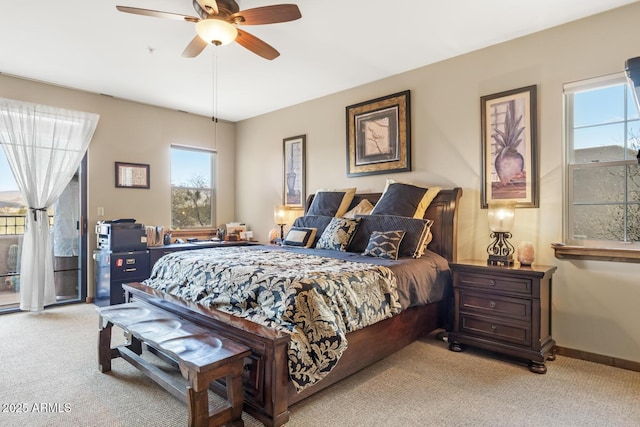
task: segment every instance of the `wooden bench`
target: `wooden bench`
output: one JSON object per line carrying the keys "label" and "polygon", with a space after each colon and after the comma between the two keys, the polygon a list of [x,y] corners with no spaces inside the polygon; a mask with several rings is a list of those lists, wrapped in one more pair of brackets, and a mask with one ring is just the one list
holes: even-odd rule
{"label": "wooden bench", "polygon": [[[213,333],[177,316],[141,302],[134,302],[125,304],[97,308],[100,316],[98,350],[99,368],[101,372],[110,372],[112,359],[121,357],[140,370],[188,406],[188,425],[196,427],[205,426],[213,427],[226,425],[243,426],[242,416],[243,404],[242,376],[244,365],[244,358],[250,355],[249,348]],[[159,356],[174,362],[188,383],[172,376],[141,356],[143,343]],[[215,413],[210,409],[208,392],[211,382],[221,378],[225,378],[227,406]],[[128,341],[124,344],[111,349],[111,333],[113,324],[123,329]]]}

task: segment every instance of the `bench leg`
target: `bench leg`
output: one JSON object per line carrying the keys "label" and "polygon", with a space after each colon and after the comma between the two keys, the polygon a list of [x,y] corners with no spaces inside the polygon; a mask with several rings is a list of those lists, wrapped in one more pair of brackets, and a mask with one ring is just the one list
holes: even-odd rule
{"label": "bench leg", "polygon": [[201,427],[209,425],[209,406],[208,391],[207,389],[196,391],[190,386],[187,386],[187,393],[188,418],[188,427]]}
{"label": "bench leg", "polygon": [[100,326],[98,342],[98,356],[99,370],[103,373],[111,371],[111,361],[112,359],[111,342],[112,322],[106,322],[106,326],[103,322],[104,319],[100,318]]}
{"label": "bench leg", "polygon": [[142,355],[142,342],[138,339],[132,336],[127,337],[129,338],[130,344],[126,346],[132,351],[138,355]]}
{"label": "bench leg", "polygon": [[242,370],[243,372],[243,359],[239,359],[232,365],[227,367],[230,371],[229,375],[225,375],[227,398],[227,407],[215,413],[211,414],[209,408],[208,384],[218,377],[215,375],[204,375],[200,378],[192,372],[187,373],[190,383],[187,389],[187,402],[189,422],[189,427],[200,427],[204,426],[213,427],[224,426],[243,427],[244,423],[242,419],[243,405]]}
{"label": "bench leg", "polygon": [[243,402],[243,392],[242,375],[230,376],[232,375],[226,377],[227,391],[227,399],[231,406],[232,413],[231,418],[235,427],[242,427],[244,424],[242,420]]}

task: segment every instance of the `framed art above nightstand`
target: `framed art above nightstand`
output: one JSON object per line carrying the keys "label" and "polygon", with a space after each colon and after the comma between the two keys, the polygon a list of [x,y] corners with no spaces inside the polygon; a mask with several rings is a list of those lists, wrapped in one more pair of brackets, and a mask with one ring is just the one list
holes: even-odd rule
{"label": "framed art above nightstand", "polygon": [[465,344],[527,360],[530,371],[542,374],[547,372],[546,361],[555,359],[555,342],[551,336],[551,317],[552,275],[558,267],[552,266],[533,265],[529,267],[514,266],[510,267],[487,265],[486,261],[473,260],[450,264],[453,277],[454,301],[454,324],[448,338],[450,351],[462,351]]}

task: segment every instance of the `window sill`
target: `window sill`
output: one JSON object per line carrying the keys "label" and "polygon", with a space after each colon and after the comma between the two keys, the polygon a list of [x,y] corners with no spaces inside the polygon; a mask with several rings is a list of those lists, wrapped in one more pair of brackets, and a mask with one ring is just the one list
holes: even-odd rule
{"label": "window sill", "polygon": [[217,229],[207,228],[203,228],[201,229],[188,229],[174,230],[170,230],[171,235],[172,239],[181,238],[185,240],[188,238],[197,238],[207,240],[213,237],[217,236]]}
{"label": "window sill", "polygon": [[640,250],[636,249],[608,248],[603,248],[579,246],[572,246],[555,243],[551,245],[555,252],[555,257],[559,259],[569,259],[592,260],[616,262],[621,262],[640,263]]}

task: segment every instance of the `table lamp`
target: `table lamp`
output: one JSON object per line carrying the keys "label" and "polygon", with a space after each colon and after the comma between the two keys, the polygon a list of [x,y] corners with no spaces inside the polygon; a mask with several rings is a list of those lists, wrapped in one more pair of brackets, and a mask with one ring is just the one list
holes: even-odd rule
{"label": "table lamp", "polygon": [[494,239],[487,249],[489,256],[487,262],[490,265],[497,265],[510,266],[514,264],[513,256],[515,249],[508,239],[512,237],[510,232],[513,226],[515,217],[515,207],[516,203],[513,201],[495,201],[489,203],[488,212],[488,221],[491,232],[490,237]]}
{"label": "table lamp", "polygon": [[289,206],[285,205],[278,205],[274,207],[274,218],[275,222],[280,228],[280,235],[279,242],[281,243],[284,239],[284,228],[285,226],[293,223],[297,217],[301,215],[303,211],[302,208]]}

